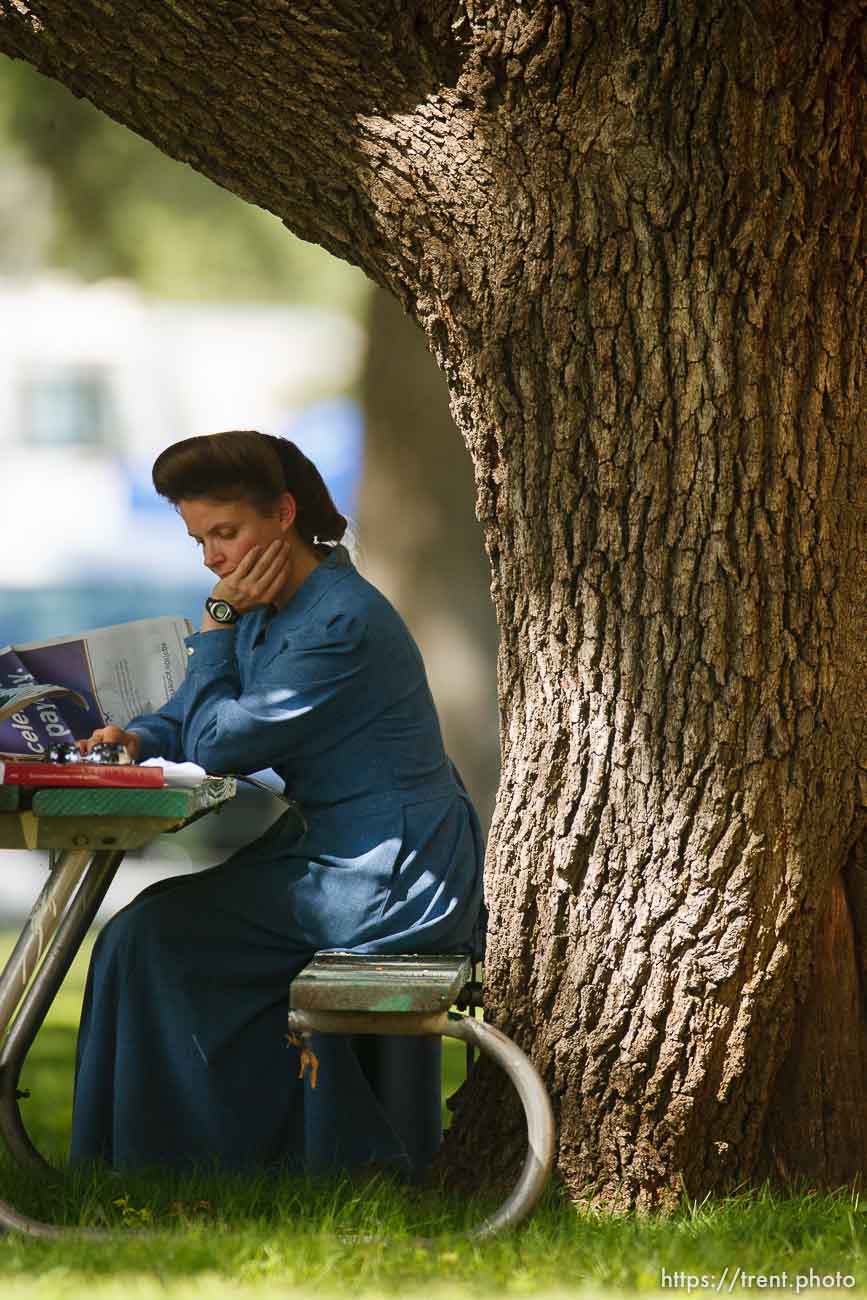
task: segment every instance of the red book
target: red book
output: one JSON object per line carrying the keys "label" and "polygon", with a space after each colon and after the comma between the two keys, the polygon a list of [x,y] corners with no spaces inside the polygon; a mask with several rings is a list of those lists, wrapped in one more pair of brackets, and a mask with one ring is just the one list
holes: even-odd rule
{"label": "red book", "polygon": [[90,787],[161,788],[165,785],[163,768],[154,766],[143,767],[132,764],[122,765],[85,763],[56,763],[22,760],[0,760],[0,785],[5,784],[52,787]]}

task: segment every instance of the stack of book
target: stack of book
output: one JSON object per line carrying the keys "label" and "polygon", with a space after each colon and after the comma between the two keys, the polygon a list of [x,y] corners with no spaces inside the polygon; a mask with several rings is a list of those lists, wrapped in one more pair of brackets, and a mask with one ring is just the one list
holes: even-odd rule
{"label": "stack of book", "polygon": [[139,766],[132,764],[99,764],[83,762],[69,763],[55,763],[13,756],[0,756],[0,785],[13,785],[39,787],[72,787],[161,788],[165,786],[164,768],[157,766]]}

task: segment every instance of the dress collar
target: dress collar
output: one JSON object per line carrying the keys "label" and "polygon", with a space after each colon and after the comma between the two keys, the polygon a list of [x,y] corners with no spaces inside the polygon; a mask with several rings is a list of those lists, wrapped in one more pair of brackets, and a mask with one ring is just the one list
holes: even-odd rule
{"label": "dress collar", "polygon": [[264,612],[264,622],[287,625],[304,616],[318,601],[330,585],[353,568],[347,547],[338,542],[330,548],[329,554],[323,557],[315,568],[308,574],[287,603],[281,610],[270,605]]}
{"label": "dress collar", "polygon": [[351,566],[352,562],[349,555],[347,547],[341,543],[337,542],[329,547],[329,554],[323,557],[318,568],[324,565],[328,565],[340,567]]}

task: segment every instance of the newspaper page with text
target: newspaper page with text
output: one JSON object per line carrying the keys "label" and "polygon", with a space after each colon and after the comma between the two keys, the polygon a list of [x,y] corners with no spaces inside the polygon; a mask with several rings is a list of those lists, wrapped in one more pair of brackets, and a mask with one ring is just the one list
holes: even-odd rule
{"label": "newspaper page with text", "polygon": [[184,638],[193,631],[190,621],[181,617],[170,616],[138,620],[26,645],[9,645],[0,650],[0,752],[41,754],[54,742],[85,738],[97,728],[111,723],[123,728],[132,717],[161,708],[180,685],[185,675],[187,658]]}

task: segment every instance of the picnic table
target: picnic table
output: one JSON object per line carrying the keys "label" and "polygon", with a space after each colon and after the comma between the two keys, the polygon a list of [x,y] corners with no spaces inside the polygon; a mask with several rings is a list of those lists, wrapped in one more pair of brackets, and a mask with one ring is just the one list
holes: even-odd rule
{"label": "picnic table", "polygon": [[[0,1136],[16,1163],[56,1177],[57,1172],[40,1154],[25,1131],[20,1112],[18,1084],[23,1063],[127,851],[145,845],[160,833],[176,831],[232,799],[237,791],[234,777],[208,777],[194,789],[40,788],[0,785],[0,849],[49,850],[49,874],[0,977]],[[481,985],[472,979],[470,960],[458,955],[403,954],[392,956],[321,952],[289,985],[288,1029],[305,1041],[312,1033],[433,1034],[457,1038],[491,1056],[509,1075],[518,1092],[527,1120],[528,1150],[519,1181],[501,1208],[468,1235],[484,1238],[527,1217],[543,1192],[554,1160],[554,1125],[550,1102],[537,1072],[518,1046],[492,1026],[469,1015],[455,1015],[452,1005],[471,1009],[481,1005]],[[107,1230],[57,1227],[25,1216],[0,1198],[0,1230],[14,1230],[41,1237],[79,1235],[104,1239],[112,1235]]]}

